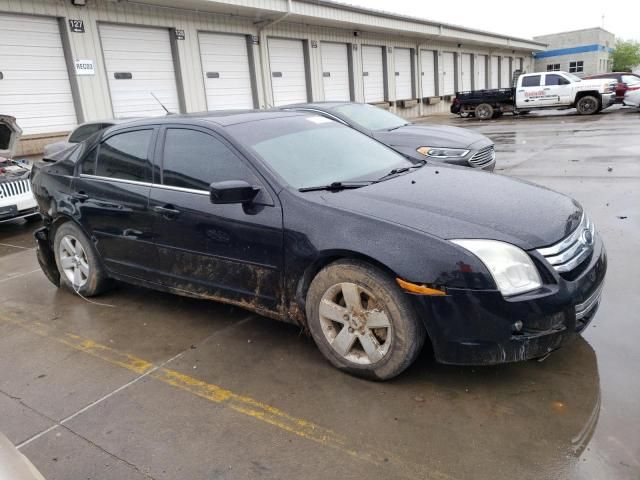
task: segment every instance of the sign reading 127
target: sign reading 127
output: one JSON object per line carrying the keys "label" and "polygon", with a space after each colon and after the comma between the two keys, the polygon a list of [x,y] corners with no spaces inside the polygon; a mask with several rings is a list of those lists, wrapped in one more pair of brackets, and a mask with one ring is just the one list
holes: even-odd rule
{"label": "sign reading 127", "polygon": [[75,33],[85,33],[85,29],[83,20],[69,19],[69,22],[70,30]]}

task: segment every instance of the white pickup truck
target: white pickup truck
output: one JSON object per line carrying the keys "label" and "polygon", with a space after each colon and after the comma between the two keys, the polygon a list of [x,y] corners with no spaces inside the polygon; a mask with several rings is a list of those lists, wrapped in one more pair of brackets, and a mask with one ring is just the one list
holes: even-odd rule
{"label": "white pickup truck", "polygon": [[552,72],[538,72],[518,75],[515,87],[498,89],[458,92],[451,106],[451,112],[464,116],[474,116],[480,119],[497,118],[507,111],[516,114],[523,114],[535,109],[563,109],[576,108],[579,114],[586,115],[594,114],[614,103],[617,82],[614,78],[586,80],[566,72],[554,71]]}

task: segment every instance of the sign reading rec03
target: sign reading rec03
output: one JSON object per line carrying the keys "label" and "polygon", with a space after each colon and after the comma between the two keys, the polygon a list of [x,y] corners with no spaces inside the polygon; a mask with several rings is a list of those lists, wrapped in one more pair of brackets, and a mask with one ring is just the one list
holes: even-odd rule
{"label": "sign reading rec03", "polygon": [[76,60],[74,63],[76,75],[82,76],[87,75],[95,75],[95,66],[93,60]]}

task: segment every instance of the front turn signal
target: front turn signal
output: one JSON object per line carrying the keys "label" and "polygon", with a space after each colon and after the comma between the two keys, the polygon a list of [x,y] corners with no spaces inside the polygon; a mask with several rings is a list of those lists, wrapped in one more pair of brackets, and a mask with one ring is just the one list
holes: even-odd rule
{"label": "front turn signal", "polygon": [[437,296],[447,296],[446,292],[440,289],[431,288],[424,285],[416,284],[408,282],[398,277],[396,279],[397,284],[404,290],[408,292],[422,295]]}

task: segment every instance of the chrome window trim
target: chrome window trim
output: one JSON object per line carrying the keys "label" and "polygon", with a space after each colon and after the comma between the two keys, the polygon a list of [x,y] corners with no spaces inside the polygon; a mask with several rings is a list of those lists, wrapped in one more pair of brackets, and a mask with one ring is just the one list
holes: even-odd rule
{"label": "chrome window trim", "polygon": [[107,181],[143,186],[153,187],[158,188],[202,195],[209,195],[210,191],[196,189],[192,189],[167,185],[151,183],[117,178],[100,176],[87,174],[80,174],[79,176],[83,178],[94,179],[96,180]]}

